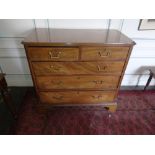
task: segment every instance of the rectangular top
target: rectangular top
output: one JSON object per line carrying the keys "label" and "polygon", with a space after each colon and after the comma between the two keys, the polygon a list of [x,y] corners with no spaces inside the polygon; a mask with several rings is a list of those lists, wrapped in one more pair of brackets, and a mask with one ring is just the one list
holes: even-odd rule
{"label": "rectangular top", "polygon": [[51,29],[43,28],[40,28],[32,30],[28,36],[29,37],[26,37],[22,43],[29,46],[33,46],[37,45],[42,46],[71,46],[90,45],[115,45],[133,45],[136,43],[135,42],[117,30],[99,29]]}

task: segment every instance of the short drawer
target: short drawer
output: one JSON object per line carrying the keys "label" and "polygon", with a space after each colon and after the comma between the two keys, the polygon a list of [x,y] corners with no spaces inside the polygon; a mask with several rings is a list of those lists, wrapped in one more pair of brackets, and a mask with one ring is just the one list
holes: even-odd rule
{"label": "short drawer", "polygon": [[123,61],[111,61],[113,62],[108,61],[106,62],[33,62],[32,64],[35,75],[68,75],[91,74],[115,74],[113,73],[120,75],[121,73],[125,62]]}
{"label": "short drawer", "polygon": [[44,48],[46,47],[42,48],[42,47],[35,48],[31,47],[33,48],[28,48],[28,55],[30,60],[35,61],[74,61],[78,60],[79,53],[79,49],[77,48]]}
{"label": "short drawer", "polygon": [[117,60],[124,59],[124,61],[127,57],[129,49],[129,47],[84,47],[82,48],[81,49],[82,53],[81,56],[81,60]]}
{"label": "short drawer", "polygon": [[63,91],[59,92],[41,92],[39,93],[40,99],[42,103],[55,104],[84,104],[82,103],[88,104],[103,103],[104,101],[108,102],[109,101],[113,101],[115,96],[115,92],[113,91],[64,91],[66,92]]}
{"label": "short drawer", "polygon": [[41,77],[36,77],[37,87],[41,90],[59,89],[116,89],[118,84],[119,78],[121,77],[117,76],[39,76]]}

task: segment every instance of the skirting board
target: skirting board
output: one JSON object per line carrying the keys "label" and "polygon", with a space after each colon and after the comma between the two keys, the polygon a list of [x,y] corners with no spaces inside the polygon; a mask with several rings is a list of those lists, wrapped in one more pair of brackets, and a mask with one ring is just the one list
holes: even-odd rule
{"label": "skirting board", "polygon": [[[121,85],[120,90],[144,90],[144,87],[146,86],[122,86]],[[155,90],[155,86],[148,86],[146,90]]]}

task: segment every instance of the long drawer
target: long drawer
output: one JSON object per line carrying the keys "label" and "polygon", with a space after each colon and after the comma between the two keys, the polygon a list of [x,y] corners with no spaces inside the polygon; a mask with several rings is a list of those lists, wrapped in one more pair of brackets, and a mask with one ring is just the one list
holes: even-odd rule
{"label": "long drawer", "polygon": [[129,47],[84,47],[82,48],[81,49],[81,60],[111,60],[124,59],[124,61],[127,57],[129,49]]}
{"label": "long drawer", "polygon": [[41,48],[43,47],[38,48],[32,47],[33,48],[28,48],[28,55],[30,60],[33,61],[74,61],[78,60],[79,54],[79,49],[77,48],[63,48],[59,47],[55,48],[50,47],[46,48],[47,47]]}
{"label": "long drawer", "polygon": [[38,76],[37,78],[36,76],[37,87],[41,90],[58,89],[116,89],[118,84],[119,78],[119,76]]}
{"label": "long drawer", "polygon": [[114,73],[120,75],[121,73],[125,62],[123,61],[109,61],[105,62],[106,61],[102,62],[33,62],[32,64],[35,75],[71,75],[76,74],[74,75],[81,74],[109,74]]}
{"label": "long drawer", "polygon": [[70,103],[75,104],[80,104],[84,103],[86,104],[103,103],[105,101],[109,102],[114,100],[115,94],[115,92],[113,91],[68,91],[62,92],[62,91],[60,92],[41,92],[39,93],[40,99],[42,103],[55,104],[59,104],[63,103],[68,104]]}

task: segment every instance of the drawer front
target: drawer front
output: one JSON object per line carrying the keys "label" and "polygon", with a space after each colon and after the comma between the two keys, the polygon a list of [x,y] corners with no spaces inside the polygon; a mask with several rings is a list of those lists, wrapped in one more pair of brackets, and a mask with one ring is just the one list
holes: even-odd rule
{"label": "drawer front", "polygon": [[114,60],[123,59],[125,60],[127,56],[129,49],[128,47],[84,47],[80,49],[82,50],[82,52],[81,56],[81,60]]}
{"label": "drawer front", "polygon": [[58,76],[39,76],[41,77],[36,77],[36,79],[37,85],[40,90],[55,89],[116,89],[118,84],[119,78],[119,76],[60,76],[62,77]]}
{"label": "drawer front", "polygon": [[35,61],[74,61],[78,60],[79,53],[79,49],[77,48],[28,48],[28,55],[30,59],[30,60]]}
{"label": "drawer front", "polygon": [[105,101],[113,101],[115,96],[115,92],[113,91],[81,91],[68,91],[64,92],[40,92],[39,96],[42,103],[55,104],[62,104],[60,103],[68,104],[80,104],[84,103],[86,104],[103,103]]}
{"label": "drawer front", "polygon": [[120,75],[122,71],[124,65],[124,61],[110,62],[110,61],[108,62],[33,62],[32,64],[35,75],[65,75],[82,74],[109,74],[114,73]]}

